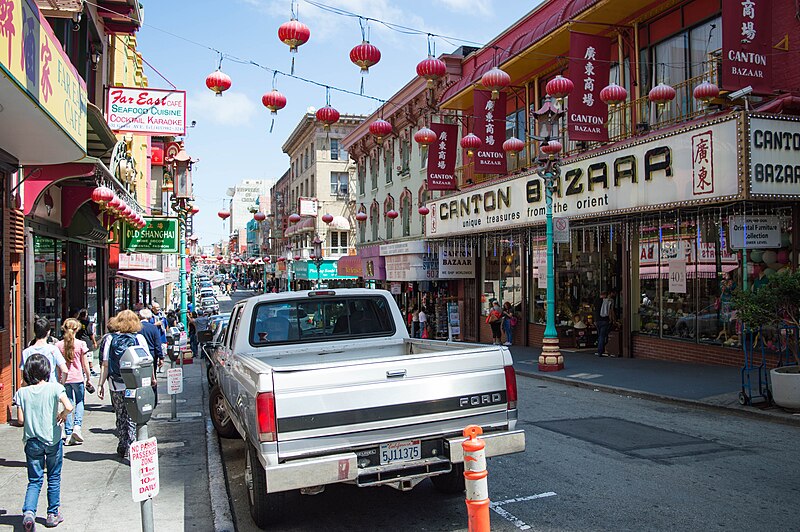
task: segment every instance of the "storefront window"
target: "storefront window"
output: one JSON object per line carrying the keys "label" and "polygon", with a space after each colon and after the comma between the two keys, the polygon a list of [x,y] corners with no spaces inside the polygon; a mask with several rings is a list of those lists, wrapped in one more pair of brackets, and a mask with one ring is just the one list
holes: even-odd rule
{"label": "storefront window", "polygon": [[497,299],[501,305],[509,301],[516,313],[520,313],[522,305],[522,277],[519,250],[519,245],[511,238],[505,237],[495,241],[487,243],[487,248],[484,261],[484,284],[483,297],[484,303],[483,307],[484,314],[489,311],[491,299]]}
{"label": "storefront window", "polygon": [[34,235],[34,313],[38,316],[48,318],[55,335],[60,328],[63,317],[62,307],[64,295],[63,291],[65,280],[62,270],[64,263],[61,256],[62,248],[62,243],[55,239]]}

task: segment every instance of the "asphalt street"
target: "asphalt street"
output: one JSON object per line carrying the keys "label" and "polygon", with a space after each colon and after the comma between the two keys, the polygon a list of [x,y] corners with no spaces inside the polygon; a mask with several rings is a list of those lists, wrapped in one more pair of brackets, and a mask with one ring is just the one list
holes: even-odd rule
{"label": "asphalt street", "polygon": [[[795,426],[601,391],[519,376],[520,427],[526,431],[527,449],[524,453],[492,459],[488,465],[493,531],[530,530],[584,531],[589,530],[796,530],[798,521],[793,504],[800,495],[800,462],[792,455],[800,430]],[[408,530],[467,531],[464,496],[441,496],[427,480],[406,494],[389,488],[365,489],[347,485],[330,486],[321,495],[296,497],[289,518],[274,531],[330,530],[335,531],[403,529]],[[237,531],[245,532],[257,530],[249,516],[243,478],[245,445],[239,440],[222,440],[221,447]]]}

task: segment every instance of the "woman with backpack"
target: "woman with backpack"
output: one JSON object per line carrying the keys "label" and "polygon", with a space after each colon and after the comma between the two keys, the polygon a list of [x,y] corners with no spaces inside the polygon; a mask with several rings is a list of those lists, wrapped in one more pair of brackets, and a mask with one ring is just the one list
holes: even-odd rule
{"label": "woman with backpack", "polygon": [[[116,426],[118,439],[117,454],[122,458],[127,458],[130,445],[136,438],[136,424],[131,420],[124,403],[124,392],[126,387],[120,373],[120,358],[128,347],[138,344],[149,352],[148,344],[144,336],[140,334],[141,324],[139,317],[131,310],[123,310],[110,320],[108,329],[114,331],[105,337],[102,347],[102,370],[97,389],[100,400],[104,400],[104,384],[108,380],[112,403],[116,417]],[[156,384],[155,364],[151,383]]]}

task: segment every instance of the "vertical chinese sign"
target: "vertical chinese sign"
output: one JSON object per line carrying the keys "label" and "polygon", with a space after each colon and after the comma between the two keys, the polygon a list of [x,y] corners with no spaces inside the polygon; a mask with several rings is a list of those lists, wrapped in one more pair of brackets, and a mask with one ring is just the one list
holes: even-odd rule
{"label": "vertical chinese sign", "polygon": [[711,130],[692,136],[692,158],[693,180],[693,195],[699,195],[710,194],[714,192],[713,153],[713,140]]}
{"label": "vertical chinese sign", "polygon": [[770,15],[772,0],[723,0],[722,17],[722,72],[721,87],[732,92],[751,85],[754,93],[772,93],[771,66],[771,27],[772,21]]}
{"label": "vertical chinese sign", "polygon": [[482,146],[476,153],[474,168],[475,173],[503,174],[507,173],[506,164],[506,155],[502,147],[505,137],[506,94],[501,92],[496,100],[491,100],[491,91],[474,90],[474,134],[482,139]]}
{"label": "vertical chinese sign", "polygon": [[437,141],[429,147],[427,171],[427,190],[457,190],[457,183],[455,172],[455,168],[457,145],[457,124],[448,124],[434,123],[429,127],[436,133]]}
{"label": "vertical chinese sign", "polygon": [[605,37],[575,32],[570,32],[570,58],[569,77],[576,89],[569,98],[568,121],[568,131],[569,141],[608,141],[608,131],[605,124],[608,118],[608,108],[599,98],[600,91],[609,83],[609,40]]}

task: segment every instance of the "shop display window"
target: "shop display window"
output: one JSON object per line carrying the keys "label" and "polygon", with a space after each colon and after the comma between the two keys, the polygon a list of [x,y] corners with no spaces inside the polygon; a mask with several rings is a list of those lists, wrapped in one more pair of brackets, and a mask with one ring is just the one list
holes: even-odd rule
{"label": "shop display window", "polygon": [[484,270],[483,305],[483,313],[486,314],[491,306],[491,300],[496,299],[502,304],[508,301],[517,314],[521,313],[522,303],[522,276],[520,260],[519,245],[512,238],[503,237],[496,240],[488,242],[483,263]]}
{"label": "shop display window", "polygon": [[56,239],[34,235],[34,311],[35,315],[48,318],[53,332],[59,331],[63,317],[62,307],[64,302],[65,275],[62,269],[66,267],[62,257],[62,242]]}

